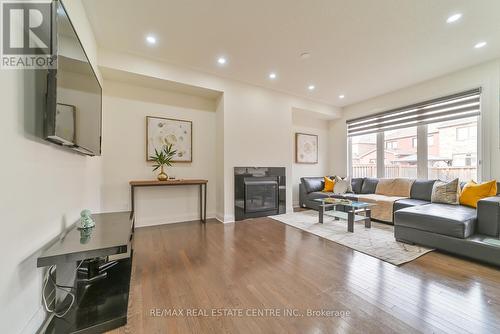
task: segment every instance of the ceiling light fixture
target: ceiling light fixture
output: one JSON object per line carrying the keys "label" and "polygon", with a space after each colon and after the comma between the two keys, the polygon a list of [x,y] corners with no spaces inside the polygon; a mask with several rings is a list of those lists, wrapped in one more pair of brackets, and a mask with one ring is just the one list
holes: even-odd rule
{"label": "ceiling light fixture", "polygon": [[461,19],[462,15],[461,13],[458,13],[454,14],[448,17],[449,18],[445,21],[448,23],[453,23]]}
{"label": "ceiling light fixture", "polygon": [[217,64],[224,65],[228,62],[227,61],[226,58],[222,57],[219,57],[217,61],[219,63]]}
{"label": "ceiling light fixture", "polygon": [[313,85],[309,85],[308,88],[308,90],[313,91],[315,88],[315,86]]}
{"label": "ceiling light fixture", "polygon": [[148,35],[146,38],[147,43],[151,45],[157,44],[156,43],[157,41],[155,37],[151,35]]}
{"label": "ceiling light fixture", "polygon": [[475,44],[474,48],[479,49],[485,47],[487,44],[488,43],[484,41],[480,41],[482,42],[477,42],[479,43]]}
{"label": "ceiling light fixture", "polygon": [[269,78],[273,80],[274,78],[275,80],[277,76],[276,73],[272,72],[269,74]]}
{"label": "ceiling light fixture", "polygon": [[338,96],[340,100],[341,99],[344,99],[345,97],[346,96],[342,94]]}

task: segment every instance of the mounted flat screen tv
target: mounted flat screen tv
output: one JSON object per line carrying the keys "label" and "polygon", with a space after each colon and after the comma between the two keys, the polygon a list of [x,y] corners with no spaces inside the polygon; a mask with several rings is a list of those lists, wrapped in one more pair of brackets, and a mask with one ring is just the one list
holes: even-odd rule
{"label": "mounted flat screen tv", "polygon": [[57,59],[57,68],[48,70],[47,83],[47,102],[45,120],[45,138],[52,142],[72,149],[80,153],[88,155],[101,155],[102,111],[102,89],[73,25],[65,9],[62,1],[54,1],[53,6],[53,19],[52,40]]}

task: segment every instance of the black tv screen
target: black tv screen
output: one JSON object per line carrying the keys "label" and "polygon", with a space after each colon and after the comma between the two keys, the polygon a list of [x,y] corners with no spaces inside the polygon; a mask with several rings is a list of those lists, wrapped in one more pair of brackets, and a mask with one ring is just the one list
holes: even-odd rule
{"label": "black tv screen", "polygon": [[62,2],[56,2],[53,35],[54,48],[57,53],[57,68],[48,70],[47,98],[46,139],[61,145],[69,147],[81,153],[92,155],[101,155],[102,89],[100,84]]}

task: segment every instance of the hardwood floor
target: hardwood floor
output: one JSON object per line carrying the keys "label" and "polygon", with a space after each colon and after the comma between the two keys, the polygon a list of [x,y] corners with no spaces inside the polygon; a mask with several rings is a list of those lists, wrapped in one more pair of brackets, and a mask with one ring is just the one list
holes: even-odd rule
{"label": "hardwood floor", "polygon": [[[436,252],[431,252],[410,263],[397,267],[351,249],[268,218],[259,218],[233,224],[222,224],[212,221],[205,225],[195,222],[183,223],[136,229],[128,324],[110,333],[375,333],[500,333],[500,270]],[[186,316],[187,309],[210,314],[225,309],[240,309],[244,316],[238,316],[237,311],[226,316]],[[307,309],[349,312],[348,316],[307,316]],[[281,315],[254,316],[253,312],[278,309]],[[184,315],[165,314],[170,310],[184,309]],[[297,316],[283,315],[284,309],[295,310]],[[151,309],[161,313],[151,316]]]}

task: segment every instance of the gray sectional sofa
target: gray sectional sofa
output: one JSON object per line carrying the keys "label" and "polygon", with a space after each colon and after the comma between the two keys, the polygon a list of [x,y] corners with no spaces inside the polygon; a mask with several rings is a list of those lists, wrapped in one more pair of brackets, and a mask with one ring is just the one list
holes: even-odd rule
{"label": "gray sectional sofa", "polygon": [[[430,247],[495,265],[500,267],[500,196],[486,198],[479,201],[477,209],[468,206],[431,203],[431,193],[435,180],[415,180],[411,188],[410,197],[396,200],[393,204],[393,219],[394,229],[395,237],[398,241]],[[353,192],[342,195],[322,192],[324,186],[322,177],[302,177],[299,189],[299,198],[300,206],[317,210],[319,203],[313,199],[327,197],[344,198],[355,200],[364,194],[370,194],[375,192],[379,179],[371,178],[356,178],[351,181]]]}

